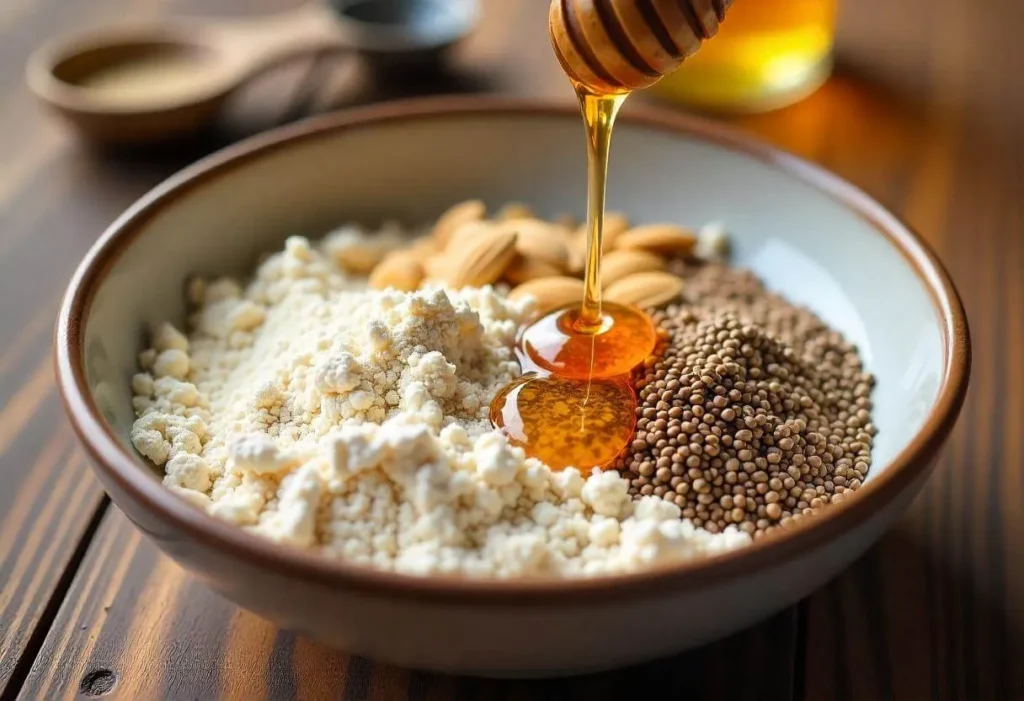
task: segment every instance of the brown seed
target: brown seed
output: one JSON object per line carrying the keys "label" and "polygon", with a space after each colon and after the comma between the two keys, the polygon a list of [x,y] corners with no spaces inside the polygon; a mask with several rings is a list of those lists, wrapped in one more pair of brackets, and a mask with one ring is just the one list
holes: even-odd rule
{"label": "brown seed", "polygon": [[[720,531],[731,524],[758,537],[842,498],[862,482],[870,465],[870,381],[865,381],[855,350],[805,310],[799,309],[768,293],[751,274],[716,264],[695,265],[676,259],[668,262],[668,269],[685,277],[687,304],[671,304],[652,313],[666,345],[662,356],[644,364],[637,386],[647,447],[632,446],[626,459],[637,463],[669,456],[672,468],[660,475],[653,469],[649,483],[656,489],[665,485],[672,499],[699,526]],[[856,417],[863,429],[849,424],[856,407],[865,409],[866,415]]]}

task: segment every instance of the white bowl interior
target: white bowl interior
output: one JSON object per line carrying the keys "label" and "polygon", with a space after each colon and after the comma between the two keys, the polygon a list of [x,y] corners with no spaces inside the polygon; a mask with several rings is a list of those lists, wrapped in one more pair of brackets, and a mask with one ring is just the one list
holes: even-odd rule
{"label": "white bowl interior", "polygon": [[[132,417],[130,381],[150,323],[168,319],[180,324],[184,319],[183,284],[190,274],[246,274],[261,254],[279,248],[287,235],[302,234],[315,238],[344,221],[397,218],[408,223],[426,223],[455,201],[478,196],[494,207],[511,200],[527,202],[546,215],[583,212],[585,191],[584,141],[579,119],[569,115],[484,113],[427,116],[331,131],[247,158],[245,167],[227,168],[176,196],[174,204],[157,213],[114,265],[97,293],[85,325],[86,373],[96,403],[127,449]],[[876,477],[920,429],[937,396],[943,364],[941,322],[926,288],[894,244],[853,210],[794,175],[744,152],[669,131],[636,125],[625,120],[617,131],[611,158],[609,205],[642,222],[668,221],[699,225],[712,220],[724,222],[733,240],[736,264],[753,268],[769,285],[792,301],[808,306],[859,346],[868,367],[877,377],[874,418],[879,429],[870,479]]]}

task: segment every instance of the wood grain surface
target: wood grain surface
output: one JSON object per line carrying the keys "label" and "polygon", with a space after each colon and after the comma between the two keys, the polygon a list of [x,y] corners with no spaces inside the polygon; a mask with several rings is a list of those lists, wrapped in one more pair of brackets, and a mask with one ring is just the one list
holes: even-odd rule
{"label": "wood grain surface", "polygon": [[182,165],[225,143],[307,112],[418,93],[494,91],[571,100],[547,44],[544,1],[486,0],[481,29],[460,49],[455,72],[435,79],[381,86],[352,61],[332,66],[309,104],[293,101],[304,65],[277,73],[245,93],[221,128],[185,148],[132,158],[91,152],[40,111],[22,86],[22,67],[30,51],[43,40],[67,29],[118,19],[176,13],[240,14],[284,9],[300,0],[1,0],[0,19],[0,699],[103,698],[139,699],[280,698],[465,699],[492,698],[897,699],[1024,699],[1024,207],[1024,51],[1019,40],[1024,8],[1020,0],[849,0],[842,5],[839,46],[843,69],[815,96],[785,111],[735,120],[739,126],[844,175],[905,217],[937,249],[962,293],[972,328],[976,361],[967,405],[933,479],[899,525],[855,565],[799,606],[716,645],[644,667],[577,679],[542,682],[485,682],[412,673],[350,657],[281,631],[219,599],[161,555],[107,504],[59,407],[50,370],[49,345],[59,296],[76,262],[105,226],[131,201]]}

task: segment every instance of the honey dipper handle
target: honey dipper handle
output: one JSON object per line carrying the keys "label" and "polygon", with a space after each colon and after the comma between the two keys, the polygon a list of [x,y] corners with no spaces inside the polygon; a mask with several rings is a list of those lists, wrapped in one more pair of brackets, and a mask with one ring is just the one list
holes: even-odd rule
{"label": "honey dipper handle", "polygon": [[677,69],[684,60],[699,49],[703,41],[715,35],[733,0],[551,0],[549,11],[549,29],[556,56],[571,79],[598,94],[622,92],[644,88]]}

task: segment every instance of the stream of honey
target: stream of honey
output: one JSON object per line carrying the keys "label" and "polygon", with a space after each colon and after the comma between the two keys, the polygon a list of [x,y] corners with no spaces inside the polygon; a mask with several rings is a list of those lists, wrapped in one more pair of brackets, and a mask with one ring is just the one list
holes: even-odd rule
{"label": "stream of honey", "polygon": [[588,167],[587,233],[588,239],[584,296],[578,319],[574,322],[581,333],[596,333],[600,331],[604,321],[602,313],[601,283],[602,237],[605,210],[606,186],[610,146],[615,120],[629,93],[597,95],[575,82],[574,87],[579,100],[586,132]]}
{"label": "stream of honey", "polygon": [[635,429],[637,398],[629,380],[629,373],[653,352],[658,338],[650,317],[638,308],[602,301],[601,278],[602,239],[610,143],[617,114],[629,93],[598,95],[575,83],[586,130],[588,164],[587,249],[583,303],[552,311],[528,326],[521,335],[518,350],[525,374],[498,394],[492,402],[490,415],[493,424],[506,434],[511,442],[555,469],[574,466],[585,472],[594,467],[605,467],[614,461],[629,444]]}

